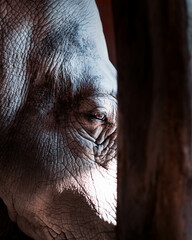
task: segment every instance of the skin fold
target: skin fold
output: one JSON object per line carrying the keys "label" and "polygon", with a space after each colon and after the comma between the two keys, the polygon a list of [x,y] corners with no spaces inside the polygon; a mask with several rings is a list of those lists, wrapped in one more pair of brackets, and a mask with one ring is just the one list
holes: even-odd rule
{"label": "skin fold", "polygon": [[98,11],[95,2],[90,0],[0,0],[0,7],[0,134],[0,196],[8,208],[9,217],[15,222],[24,233],[36,240],[70,240],[74,239],[79,240],[101,240],[115,239],[114,229],[116,222],[116,154],[117,105],[116,94],[117,90],[116,79],[116,72],[109,60],[101,23]]}

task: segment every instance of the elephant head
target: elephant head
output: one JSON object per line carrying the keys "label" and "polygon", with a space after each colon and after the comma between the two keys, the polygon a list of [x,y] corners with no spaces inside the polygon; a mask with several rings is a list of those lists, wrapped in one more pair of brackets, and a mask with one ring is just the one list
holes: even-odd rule
{"label": "elephant head", "polygon": [[114,230],[116,215],[116,131],[117,125],[116,72],[109,60],[98,11],[94,0],[0,0],[0,29],[1,33],[0,56],[0,180],[0,195],[7,207],[11,219],[17,223],[20,229],[35,240],[94,239],[114,239]]}

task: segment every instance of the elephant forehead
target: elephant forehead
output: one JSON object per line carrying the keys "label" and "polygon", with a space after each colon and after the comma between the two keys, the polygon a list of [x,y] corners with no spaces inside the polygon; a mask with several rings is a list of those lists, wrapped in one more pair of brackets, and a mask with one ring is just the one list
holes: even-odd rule
{"label": "elephant forehead", "polygon": [[[110,62],[106,63],[101,60],[95,61],[95,65],[90,64],[90,61],[86,66],[86,61],[76,59],[75,61],[70,60],[70,64],[62,63],[58,67],[58,59],[56,62],[52,70],[50,72],[50,64],[47,72],[45,72],[45,67],[40,67],[37,75],[35,78],[33,85],[34,89],[41,89],[41,91],[46,89],[46,87],[48,91],[55,91],[55,96],[62,96],[66,98],[78,95],[85,99],[88,97],[96,96],[104,94],[105,96],[110,95],[114,96],[116,99],[117,89],[116,72],[114,68]],[[51,64],[54,64],[52,60]]]}
{"label": "elephant forehead", "polygon": [[[116,97],[117,91],[117,73],[114,67],[109,60],[102,59],[98,57],[97,59],[89,57],[75,57],[70,60],[70,61],[69,65],[63,65],[64,70],[62,71],[66,74],[68,74],[73,85],[74,90],[78,89],[79,91],[79,86],[83,86],[83,89],[86,89],[86,85],[90,90],[90,85],[92,85],[91,90],[95,89],[98,92],[102,93],[111,94]],[[66,77],[64,74],[64,79],[66,79]]]}
{"label": "elephant forehead", "polygon": [[31,64],[30,62],[31,71],[38,73],[39,76],[35,78],[35,84],[42,83],[43,79],[42,75],[46,75],[47,71],[50,76],[53,71],[55,76],[60,72],[62,72],[64,80],[69,76],[74,86],[80,81],[87,81],[89,78],[98,87],[105,89],[109,92],[116,92],[117,88],[116,81],[116,71],[108,59],[107,49],[98,12],[94,1],[89,0],[79,1],[81,0],[63,1],[49,1],[49,4],[53,4],[46,12],[43,17],[37,16],[34,21],[34,34],[32,41],[33,50],[30,54]]}
{"label": "elephant forehead", "polygon": [[[105,49],[101,23],[96,5],[94,0],[73,0],[69,1],[65,0],[48,0],[50,1],[43,0],[25,1],[13,0],[8,2],[4,0],[1,4],[2,10],[0,13],[0,18],[4,26],[10,30],[13,28],[17,28],[17,26],[23,26],[27,24],[31,26],[32,30],[31,47],[34,48],[35,46],[39,47],[42,43],[50,48],[50,51],[63,42],[67,45],[67,43],[77,45],[77,39],[90,38],[94,40],[96,36],[97,41],[95,41],[99,48],[102,48],[102,52],[107,55],[107,50]],[[101,41],[98,41],[100,37]]]}
{"label": "elephant forehead", "polygon": [[[46,47],[47,52],[51,51],[55,51],[58,46],[67,47],[73,46],[82,51],[82,47],[86,47],[89,38],[93,41],[98,48],[102,48],[102,52],[107,55],[107,50],[106,50],[102,31],[102,27],[98,11],[94,0],[73,0],[69,1],[63,0],[50,0],[45,2],[39,10],[37,14],[35,11],[32,19],[34,27],[34,39],[37,39],[38,45],[40,38],[43,38],[42,41],[44,47]],[[94,40],[97,39],[97,41]]]}
{"label": "elephant forehead", "polygon": [[35,74],[34,79],[34,84],[37,85],[50,80],[49,75],[53,77],[55,82],[59,83],[59,85],[68,84],[68,80],[73,85],[73,89],[79,88],[79,83],[91,83],[98,88],[102,89],[103,92],[116,94],[117,90],[116,70],[115,69],[107,57],[103,57],[96,45],[95,42],[88,38],[83,38],[77,30],[78,28],[78,24],[72,26],[78,32],[77,34],[71,33],[68,35],[66,35],[62,32],[66,29],[60,29],[59,32],[53,32],[48,35],[44,40],[41,46],[39,52],[35,50],[35,55],[31,54],[31,61],[29,69],[31,70],[31,77]]}

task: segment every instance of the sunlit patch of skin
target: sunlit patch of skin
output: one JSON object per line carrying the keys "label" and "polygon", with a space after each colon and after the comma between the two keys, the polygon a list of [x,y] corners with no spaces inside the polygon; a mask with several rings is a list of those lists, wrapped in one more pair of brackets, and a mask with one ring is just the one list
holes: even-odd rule
{"label": "sunlit patch of skin", "polygon": [[[98,215],[103,219],[108,222],[116,225],[116,191],[113,190],[116,189],[116,162],[115,160],[111,162],[110,166],[107,170],[103,168],[96,167],[90,171],[85,172],[80,175],[82,176],[77,176],[76,179],[70,178],[70,180],[64,183],[63,182],[57,183],[57,190],[60,194],[67,189],[76,189],[79,193],[83,194],[89,203],[93,203]],[[107,174],[108,178],[105,178]]]}

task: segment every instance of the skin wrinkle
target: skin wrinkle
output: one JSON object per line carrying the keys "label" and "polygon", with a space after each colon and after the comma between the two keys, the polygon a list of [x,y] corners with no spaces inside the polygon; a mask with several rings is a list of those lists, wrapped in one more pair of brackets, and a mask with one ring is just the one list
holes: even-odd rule
{"label": "skin wrinkle", "polygon": [[[73,139],[76,139],[77,138],[78,139],[79,137],[77,135],[77,133],[82,137],[83,140],[85,137],[83,138],[84,137],[79,134],[79,132],[77,128],[72,128],[75,129],[74,132],[72,130],[71,133],[73,137]],[[92,152],[89,152],[89,154],[91,154],[92,155]],[[76,135],[75,134],[76,134]],[[80,142],[81,142],[81,141]],[[76,143],[77,144],[77,143]],[[89,156],[89,155],[88,156]],[[89,157],[88,157],[89,158]]]}
{"label": "skin wrinkle", "polygon": [[[59,235],[61,232],[61,228],[56,223],[52,224],[51,223],[47,224],[43,219],[37,216],[34,217],[39,220],[37,221],[40,222],[41,222],[41,226],[42,228],[44,227],[50,229],[55,232],[55,233]],[[42,211],[44,210],[40,210],[40,212],[44,212],[46,210]],[[39,216],[43,215],[42,216],[45,214],[41,214]],[[43,198],[42,201],[44,201]]]}
{"label": "skin wrinkle", "polygon": [[[69,159],[73,159],[73,156],[70,150],[67,154],[66,152],[66,154],[70,155],[70,158],[67,158]],[[69,165],[69,164],[68,160],[67,161],[67,163],[66,161],[64,158],[63,160],[62,164],[63,163],[66,162],[64,168],[65,167],[68,165]],[[70,146],[68,142],[68,138],[66,138],[67,144],[64,149],[68,147],[67,146],[69,147]],[[65,142],[64,139],[63,142]]]}
{"label": "skin wrinkle", "polygon": [[[87,134],[92,135],[93,139],[93,143],[97,144],[95,143],[97,138],[101,131],[100,129],[103,129],[105,127],[104,123],[100,123],[95,120],[97,119],[92,119],[93,111],[92,112],[91,110],[92,114],[87,114],[89,115],[85,117],[90,119],[89,120],[88,122],[84,119],[80,121],[79,122],[82,128],[83,129],[85,130]],[[86,122],[88,123],[85,123]]]}
{"label": "skin wrinkle", "polygon": [[[100,159],[101,158],[105,156],[103,155],[109,156],[106,154],[109,149],[110,148],[105,148],[107,149],[103,149],[102,154],[100,153]],[[97,159],[99,158],[99,156],[96,156],[96,160]],[[94,155],[94,153],[90,153],[93,155]],[[98,160],[96,162],[99,163]],[[85,154],[85,153],[83,150],[84,154]],[[87,157],[89,156],[87,155],[86,155]],[[94,152],[96,152],[95,150]],[[103,162],[104,164],[104,161]],[[102,166],[103,166],[103,165],[102,164]]]}
{"label": "skin wrinkle", "polygon": [[[17,35],[18,37],[17,32],[17,31],[14,32],[17,34],[13,35],[12,34],[12,39],[14,36],[14,39]],[[21,49],[22,51],[22,48],[24,53],[26,51],[27,53],[27,50],[24,44],[25,49],[24,47],[24,50],[22,47]],[[6,114],[10,116],[10,112],[6,112],[8,113]],[[23,69],[23,65],[22,67],[17,68],[19,69]],[[7,48],[5,52],[4,50],[4,53],[8,52]],[[17,59],[14,58],[15,62],[17,62]],[[17,71],[17,74],[21,74],[21,73]],[[6,44],[9,44],[9,42],[8,40]],[[12,66],[11,62],[9,65],[10,66]],[[11,75],[14,76],[14,74]],[[23,89],[22,87],[21,89]],[[21,76],[22,78],[22,75]],[[26,84],[25,85],[26,87]],[[12,109],[13,111],[13,108]]]}
{"label": "skin wrinkle", "polygon": [[71,23],[70,25],[72,25]]}
{"label": "skin wrinkle", "polygon": [[[68,239],[91,239],[96,240],[101,239],[110,240],[114,239],[114,234],[110,234],[114,229],[115,219],[115,195],[116,177],[113,155],[113,145],[116,141],[110,131],[116,121],[114,117],[116,109],[116,102],[112,96],[116,96],[116,87],[114,70],[108,59],[98,13],[93,0],[50,0],[46,1],[42,0],[27,1],[7,0],[7,11],[3,23],[0,27],[7,28],[6,32],[7,42],[11,47],[7,49],[0,47],[0,54],[6,54],[3,60],[6,67],[3,77],[7,74],[8,84],[0,83],[1,87],[0,100],[6,97],[7,107],[4,100],[0,104],[3,117],[0,121],[10,118],[5,129],[11,136],[2,131],[2,127],[0,123],[0,142],[2,142],[0,149],[0,181],[5,183],[6,189],[0,188],[0,195],[7,205],[13,220],[15,216],[23,230],[36,240],[45,239],[55,240]],[[97,121],[87,119],[97,110],[106,111],[108,123],[102,125]],[[95,142],[100,136],[100,154],[95,147]],[[96,163],[96,156],[98,161],[106,161],[107,169]],[[57,224],[59,235],[53,236]],[[18,97],[18,102],[8,103]],[[25,219],[30,222],[30,226],[25,225]],[[103,106],[107,105],[107,110],[103,110]],[[13,47],[13,51],[8,51]]]}
{"label": "skin wrinkle", "polygon": [[79,128],[78,133],[81,137],[86,139],[92,143],[95,143],[95,139],[84,129],[82,129],[84,128],[80,129]]}
{"label": "skin wrinkle", "polygon": [[[68,151],[69,156],[70,154],[70,159],[75,159],[74,155],[73,155],[71,150],[73,149],[69,150],[71,151]],[[68,147],[69,145],[71,149],[71,145],[68,141],[68,138],[66,138],[67,144]],[[67,165],[70,165],[68,164],[64,166],[66,167],[64,168],[66,168],[69,173],[70,173],[68,169],[67,169]],[[78,163],[74,161],[76,165]]]}
{"label": "skin wrinkle", "polygon": [[[72,155],[72,152],[74,149],[73,148],[71,149],[72,151],[69,151],[68,154],[70,157],[69,159],[71,160],[71,159],[75,160],[76,158],[75,157],[77,156],[73,156],[76,154],[73,153]],[[79,169],[81,165],[74,161],[73,163],[76,165],[74,166],[77,166]],[[66,165],[65,167],[69,173],[68,167],[66,166],[68,166],[72,167],[70,168],[73,169],[73,165],[70,166],[70,164]],[[78,160],[82,161],[81,160],[81,159],[78,158]],[[78,174],[78,171],[75,172],[77,173],[75,174]],[[78,169],[75,167],[76,170],[77,170]]]}
{"label": "skin wrinkle", "polygon": [[[84,148],[82,152],[81,151],[82,156],[81,154],[82,158],[83,158],[83,155],[85,156],[86,156],[86,160],[89,160],[87,161],[92,162],[92,159],[90,159],[94,154],[93,155],[91,147],[89,152],[86,146],[86,149],[84,145]],[[72,136],[77,136],[78,139],[78,135],[77,134]],[[77,131],[75,132],[79,134],[79,132]]]}
{"label": "skin wrinkle", "polygon": [[[98,207],[100,207],[99,199],[98,198],[96,194],[96,199]],[[91,169],[90,171],[91,177],[93,182],[94,182],[94,178],[93,177]],[[93,185],[95,192],[97,192],[94,184]]]}
{"label": "skin wrinkle", "polygon": [[90,238],[85,238],[88,239]]}
{"label": "skin wrinkle", "polygon": [[[58,236],[53,233],[48,229],[47,230],[47,234],[52,238],[50,239],[55,239],[56,236]],[[49,239],[48,237],[47,239]],[[65,240],[65,239],[64,238],[64,240]]]}
{"label": "skin wrinkle", "polygon": [[[107,135],[109,132],[110,131],[107,131]],[[102,141],[103,140],[99,140],[101,143]],[[80,124],[83,125],[83,124],[84,123]],[[99,135],[102,136],[102,134]],[[104,135],[103,137],[105,137]],[[105,131],[106,131],[106,130],[105,129]],[[97,141],[98,141],[98,140],[97,140]]]}

